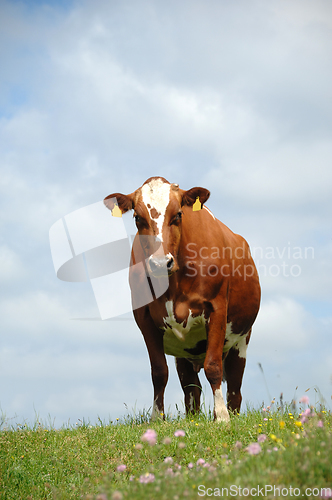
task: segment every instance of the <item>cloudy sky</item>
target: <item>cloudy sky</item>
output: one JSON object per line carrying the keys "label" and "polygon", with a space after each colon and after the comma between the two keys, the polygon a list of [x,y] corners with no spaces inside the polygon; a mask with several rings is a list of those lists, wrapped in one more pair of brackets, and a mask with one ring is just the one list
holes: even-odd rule
{"label": "cloudy sky", "polygon": [[[112,192],[131,193],[151,176],[160,175],[186,189],[199,185],[212,191],[208,206],[232,230],[243,235],[251,245],[261,277],[262,307],[253,332],[243,386],[243,404],[256,407],[283,393],[286,402],[303,395],[306,389],[312,403],[323,399],[331,409],[332,377],[332,260],[332,62],[332,3],[328,0],[234,0],[189,0],[165,2],[161,0],[0,0],[0,286],[1,343],[0,348],[0,406],[9,423],[32,422],[37,418],[60,425],[84,419],[114,419],[130,412],[152,406],[152,388],[148,358],[141,334],[130,316],[106,321],[74,319],[99,316],[91,284],[62,282],[55,275],[49,244],[49,229],[56,221],[78,209],[97,202]],[[170,378],[166,392],[166,407],[174,414],[176,405],[183,410],[182,393],[175,371],[173,358],[169,358]],[[206,404],[210,403],[210,387],[201,374]],[[265,380],[258,364],[264,368]]]}

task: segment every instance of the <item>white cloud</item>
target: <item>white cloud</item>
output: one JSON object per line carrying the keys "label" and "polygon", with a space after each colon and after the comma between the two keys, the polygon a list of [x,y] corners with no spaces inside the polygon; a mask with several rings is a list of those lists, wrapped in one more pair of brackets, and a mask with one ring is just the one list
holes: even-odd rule
{"label": "white cloud", "polygon": [[324,26],[332,28],[332,8],[331,3],[324,0],[319,0],[313,4],[310,0],[293,0],[291,3],[286,0],[270,5],[276,17],[283,21],[295,26],[303,28],[310,27],[316,28]]}
{"label": "white cloud", "polygon": [[313,319],[307,311],[297,302],[289,298],[283,297],[279,297],[262,302],[261,308],[257,319],[253,329],[253,335],[251,343],[251,349],[255,349],[256,355],[260,355],[270,363],[280,364],[290,359],[295,349],[299,351],[305,351],[309,346],[313,333]]}
{"label": "white cloud", "polygon": [[18,342],[26,348],[28,344],[41,346],[58,344],[59,346],[80,344],[93,346],[100,341],[105,346],[111,345],[118,353],[121,348],[132,351],[141,342],[141,335],[130,315],[113,321],[101,321],[96,302],[89,283],[70,283],[57,281],[56,292],[31,289],[21,294],[12,294],[8,297],[3,297],[0,304],[0,311],[3,329],[6,338],[9,345]]}
{"label": "white cloud", "polygon": [[22,278],[26,275],[26,271],[21,260],[19,255],[6,245],[2,245],[0,248],[0,281],[4,284],[8,285],[12,284]]}
{"label": "white cloud", "polygon": [[311,215],[322,212],[323,204],[330,204],[332,185],[332,175],[330,167],[330,159],[332,155],[332,145],[330,141],[314,141],[307,144],[282,144],[273,144],[268,150],[254,151],[247,156],[243,155],[242,151],[235,152],[223,162],[220,168],[210,171],[206,176],[205,182],[209,185],[216,186],[226,199],[254,209],[266,206],[279,209],[281,213],[287,210],[303,208],[308,205],[312,207]]}
{"label": "white cloud", "polygon": [[[103,385],[107,379],[109,384],[114,385],[113,375],[121,372],[121,383],[126,384],[130,383],[131,376],[125,373],[123,367],[133,362],[133,356],[132,352],[112,352],[109,345],[106,351],[92,342],[88,350],[85,346],[79,343],[71,350],[64,352],[59,343],[59,347],[51,349],[47,348],[22,352],[22,349],[7,349],[3,351],[1,356],[2,360],[1,367],[12,380],[22,380],[23,378],[33,384],[40,378],[40,374],[43,373],[43,383],[51,383],[55,381],[61,384],[67,381],[77,384],[78,382]],[[139,377],[147,371],[142,359],[139,359],[134,369]],[[18,356],[20,360],[19,365],[17,361]],[[120,347],[124,348],[124,344]]]}

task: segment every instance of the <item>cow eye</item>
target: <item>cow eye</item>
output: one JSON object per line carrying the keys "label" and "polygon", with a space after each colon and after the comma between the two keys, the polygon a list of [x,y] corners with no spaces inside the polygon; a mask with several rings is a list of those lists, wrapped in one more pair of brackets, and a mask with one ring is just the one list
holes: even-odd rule
{"label": "cow eye", "polygon": [[137,227],[139,226],[140,228],[148,226],[147,225],[147,224],[146,220],[142,217],[136,214],[134,216]]}
{"label": "cow eye", "polygon": [[171,226],[173,224],[179,223],[177,222],[181,221],[182,217],[182,213],[183,212],[179,211],[172,220],[171,222]]}

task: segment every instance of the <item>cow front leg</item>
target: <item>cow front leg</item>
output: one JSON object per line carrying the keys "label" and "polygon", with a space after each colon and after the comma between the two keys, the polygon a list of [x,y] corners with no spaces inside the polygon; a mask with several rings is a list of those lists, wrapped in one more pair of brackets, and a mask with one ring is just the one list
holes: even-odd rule
{"label": "cow front leg", "polygon": [[185,401],[186,415],[191,414],[198,413],[200,409],[201,384],[198,375],[193,366],[191,362],[184,358],[176,358],[176,366],[181,385],[184,392],[185,397]]}
{"label": "cow front leg", "polygon": [[226,407],[222,392],[222,386],[223,370],[222,357],[226,328],[226,315],[219,310],[218,312],[213,312],[210,317],[210,321],[208,327],[208,335],[207,350],[204,365],[205,374],[212,388],[214,401],[214,419],[218,422],[228,422],[230,419],[228,411]]}
{"label": "cow front leg", "polygon": [[168,367],[166,361],[165,355],[158,357],[158,359],[150,360],[151,364],[151,371],[152,379],[154,390],[154,397],[151,418],[151,420],[155,420],[158,418],[165,418],[164,411],[164,394],[168,379]]}
{"label": "cow front leg", "polygon": [[163,341],[163,334],[155,325],[151,317],[147,308],[141,308],[134,311],[135,319],[143,335],[145,343],[147,348],[150,361],[152,382],[154,390],[154,396],[152,408],[151,420],[155,420],[157,418],[164,418],[164,394],[168,379],[168,368],[164,352]]}

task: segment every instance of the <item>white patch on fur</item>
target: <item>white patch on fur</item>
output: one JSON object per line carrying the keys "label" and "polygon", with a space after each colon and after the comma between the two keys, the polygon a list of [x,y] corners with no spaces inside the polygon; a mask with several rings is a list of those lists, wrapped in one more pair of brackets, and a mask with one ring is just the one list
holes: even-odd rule
{"label": "white patch on fur", "polygon": [[246,355],[247,349],[248,346],[246,341],[247,339],[247,335],[243,335],[245,336],[241,336],[240,340],[236,346],[234,347],[239,351],[238,356],[239,358],[243,358],[246,359]]}
{"label": "white patch on fur", "polygon": [[189,410],[192,411],[194,410],[194,396],[192,392],[190,393],[189,406]]}
{"label": "white patch on fur", "polygon": [[226,331],[225,342],[223,352],[227,352],[232,348],[236,348],[239,352],[238,357],[246,359],[247,344],[246,339],[247,339],[247,335],[235,334],[232,333],[232,323],[231,323],[227,325]]}
{"label": "white patch on fur", "polygon": [[214,397],[214,409],[217,422],[228,422],[230,419],[229,414],[224,401],[221,386],[220,388],[215,390]]}
{"label": "white patch on fur", "polygon": [[152,413],[151,416],[151,420],[155,420],[161,417],[160,412],[160,411],[156,403],[156,400],[154,400],[153,403]]}
{"label": "white patch on fur", "polygon": [[[143,202],[147,208],[149,212],[150,217],[156,222],[158,233],[158,239],[162,242],[162,229],[164,221],[166,210],[170,200],[170,193],[171,185],[164,182],[159,178],[151,180],[148,184],[143,185],[141,189]],[[154,208],[159,214],[157,218],[153,218],[150,214]],[[147,206],[150,205],[150,208]]]}
{"label": "white patch on fur", "polygon": [[215,217],[211,211],[204,205],[203,208],[204,209],[215,219]]}
{"label": "white patch on fur", "polygon": [[164,330],[165,331],[163,340],[165,353],[171,355],[181,358],[181,357],[195,359],[205,359],[205,352],[201,355],[191,355],[184,349],[193,349],[199,341],[206,339],[206,328],[205,326],[207,321],[204,315],[204,311],[201,315],[193,317],[192,312],[189,308],[189,314],[186,321],[186,325],[184,326],[185,321],[178,323],[175,317],[173,307],[173,301],[167,301],[165,305],[168,316],[163,319],[165,325]]}
{"label": "white patch on fur", "polygon": [[[203,364],[205,357],[205,353],[198,355],[193,355],[184,350],[194,348],[198,342],[207,339],[206,330],[206,324],[209,321],[204,317],[204,311],[201,315],[193,317],[190,309],[186,322],[186,326],[184,326],[185,321],[178,323],[174,314],[173,301],[167,301],[165,305],[167,313],[167,317],[164,317],[163,320],[165,325],[164,330],[165,331],[163,340],[165,353],[177,357],[191,359],[191,361],[197,360],[199,366]],[[226,339],[230,341],[224,349],[225,353],[237,342],[243,338],[232,333],[232,324],[231,322],[226,325]]]}

